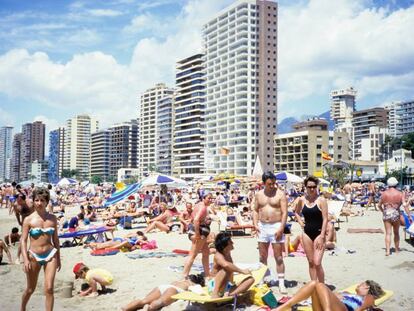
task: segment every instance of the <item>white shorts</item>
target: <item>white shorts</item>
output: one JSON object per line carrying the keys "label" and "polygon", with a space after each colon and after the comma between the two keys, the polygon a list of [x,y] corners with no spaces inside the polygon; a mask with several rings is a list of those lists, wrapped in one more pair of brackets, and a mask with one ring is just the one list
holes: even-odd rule
{"label": "white shorts", "polygon": [[259,222],[258,224],[260,232],[258,238],[258,242],[267,243],[284,243],[285,241],[285,236],[283,233],[281,239],[276,241],[276,239],[275,235],[278,229],[280,228],[281,224],[280,222],[272,223],[265,223]]}
{"label": "white shorts", "polygon": [[351,194],[345,194],[345,198],[346,202],[350,202],[349,203],[352,201],[351,196]]}

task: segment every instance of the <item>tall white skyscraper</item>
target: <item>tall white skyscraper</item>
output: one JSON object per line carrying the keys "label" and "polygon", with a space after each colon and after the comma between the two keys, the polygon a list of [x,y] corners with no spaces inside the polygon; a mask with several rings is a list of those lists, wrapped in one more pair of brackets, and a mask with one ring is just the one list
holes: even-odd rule
{"label": "tall white skyscraper", "polygon": [[11,169],[12,149],[12,133],[13,127],[9,126],[4,126],[0,128],[0,182],[6,181],[10,180]]}
{"label": "tall white skyscraper", "polygon": [[203,54],[196,54],[176,62],[176,94],[174,104],[174,125],[173,158],[173,171],[181,178],[186,178],[190,179],[198,176],[204,171],[204,130],[205,92],[205,71],[203,58]]}
{"label": "tall white skyscraper", "polygon": [[139,162],[138,166],[139,170],[139,175],[143,176],[148,173],[157,169],[156,164],[156,145],[158,142],[158,131],[157,122],[158,102],[168,96],[172,96],[173,92],[173,89],[169,88],[163,83],[159,83],[154,87],[147,90],[141,95],[139,127],[139,141],[138,146]]}
{"label": "tall white skyscraper", "polygon": [[331,99],[331,107],[330,114],[332,120],[333,118],[335,125],[335,130],[344,129],[352,124],[352,115],[355,110],[356,94],[358,93],[352,88],[354,87],[350,87],[346,89],[333,90],[330,95]]}
{"label": "tall white skyscraper", "polygon": [[233,173],[237,175],[251,175],[255,161],[258,156],[264,170],[273,170],[273,137],[276,132],[277,116],[277,3],[273,1],[249,0],[239,0],[220,12],[202,27],[205,46],[206,85],[206,108],[205,112],[206,128],[205,157],[206,172],[213,174],[224,172]]}
{"label": "tall white skyscraper", "polygon": [[88,115],[79,115],[67,120],[65,131],[64,166],[63,164],[64,169],[78,170],[80,178],[88,179],[90,171],[91,141],[91,134],[95,132],[99,129],[99,122]]}

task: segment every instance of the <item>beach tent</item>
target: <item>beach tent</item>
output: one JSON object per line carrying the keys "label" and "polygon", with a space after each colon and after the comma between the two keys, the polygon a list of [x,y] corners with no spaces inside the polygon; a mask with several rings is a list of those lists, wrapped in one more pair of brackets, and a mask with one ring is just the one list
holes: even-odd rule
{"label": "beach tent", "polygon": [[283,171],[276,174],[276,179],[279,181],[284,181],[294,183],[303,183],[303,179],[300,177],[296,175]]}
{"label": "beach tent", "polygon": [[113,193],[110,198],[107,199],[104,204],[104,207],[107,207],[113,204],[115,204],[127,198],[131,195],[135,193],[142,187],[142,183],[136,183],[127,186],[121,190]]}
{"label": "beach tent", "polygon": [[258,179],[262,179],[261,178],[263,174],[263,170],[259,159],[259,155],[258,157],[257,155],[254,167],[252,174],[252,176]]}
{"label": "beach tent", "polygon": [[169,187],[178,188],[187,187],[188,185],[186,181],[181,179],[166,175],[160,174],[155,174],[146,178],[141,181],[142,186],[151,186],[162,185],[166,185]]}
{"label": "beach tent", "polygon": [[64,186],[75,185],[79,182],[77,180],[70,178],[61,178],[57,184],[57,186]]}

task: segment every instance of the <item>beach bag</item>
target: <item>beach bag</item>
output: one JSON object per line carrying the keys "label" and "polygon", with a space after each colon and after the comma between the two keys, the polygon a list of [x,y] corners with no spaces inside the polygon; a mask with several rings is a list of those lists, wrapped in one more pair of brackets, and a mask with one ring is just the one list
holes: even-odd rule
{"label": "beach bag", "polygon": [[264,306],[266,305],[262,298],[264,296],[265,296],[268,291],[270,291],[269,287],[265,284],[261,285],[259,285],[254,287],[250,290],[251,294],[251,302],[255,305],[260,306]]}

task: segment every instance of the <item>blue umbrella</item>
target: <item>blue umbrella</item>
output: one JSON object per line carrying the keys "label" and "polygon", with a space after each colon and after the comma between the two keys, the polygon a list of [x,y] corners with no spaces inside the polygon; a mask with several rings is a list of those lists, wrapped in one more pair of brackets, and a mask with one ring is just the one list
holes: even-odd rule
{"label": "blue umbrella", "polygon": [[284,181],[296,183],[299,183],[303,182],[303,179],[300,177],[290,173],[283,171],[284,172],[280,172],[275,175],[276,176],[276,180],[280,181]]}
{"label": "blue umbrella", "polygon": [[156,174],[146,178],[141,181],[143,187],[144,186],[151,186],[160,185],[164,184],[168,186],[174,186],[178,187],[179,186],[183,187],[187,186],[187,185],[186,181],[170,176],[160,174]]}
{"label": "blue umbrella", "polygon": [[113,193],[110,198],[107,199],[104,204],[104,207],[107,207],[111,205],[119,202],[130,196],[132,194],[138,191],[141,187],[141,183],[136,183],[134,184],[128,185],[128,186],[121,190]]}

